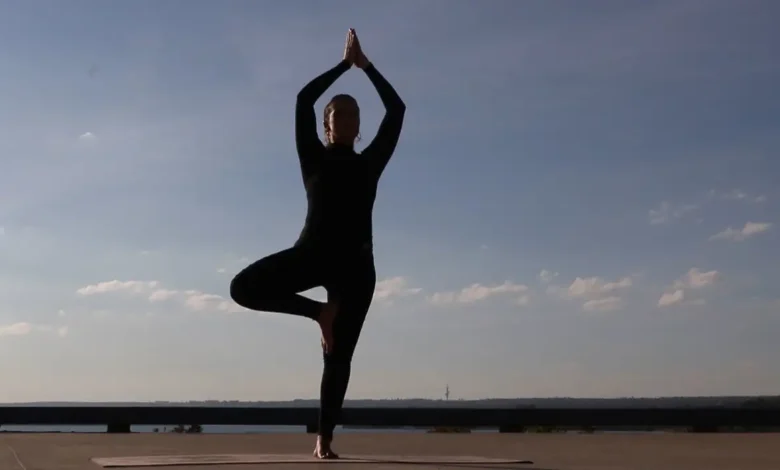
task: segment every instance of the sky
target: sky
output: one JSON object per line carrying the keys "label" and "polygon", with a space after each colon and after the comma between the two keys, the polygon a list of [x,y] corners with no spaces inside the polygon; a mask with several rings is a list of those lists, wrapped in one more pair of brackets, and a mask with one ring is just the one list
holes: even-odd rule
{"label": "sky", "polygon": [[[381,180],[374,215],[378,285],[354,360],[348,398],[441,398],[449,384],[452,399],[567,396],[584,397],[780,394],[780,264],[771,253],[780,250],[780,62],[777,58],[779,3],[769,0],[569,1],[283,2],[37,0],[0,3],[0,343],[0,402],[148,400],[280,400],[317,397],[322,364],[318,327],[310,320],[245,310],[229,300],[229,279],[250,262],[291,246],[301,230],[307,206],[293,139],[293,105],[299,88],[341,60],[347,28],[356,28],[366,54],[403,97],[408,107],[400,143]],[[353,68],[317,102],[317,116],[331,95],[347,92],[358,98],[362,110],[362,148],[376,132],[384,108],[364,73]],[[324,290],[306,293],[321,300]]]}

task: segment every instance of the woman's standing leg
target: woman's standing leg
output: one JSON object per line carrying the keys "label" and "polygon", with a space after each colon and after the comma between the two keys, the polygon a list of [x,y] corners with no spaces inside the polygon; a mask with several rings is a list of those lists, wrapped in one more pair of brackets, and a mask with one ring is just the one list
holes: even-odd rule
{"label": "woman's standing leg", "polygon": [[283,313],[302,316],[316,320],[324,304],[297,294],[315,287],[323,285],[323,268],[320,255],[315,250],[301,246],[296,246],[271,255],[254,262],[236,275],[230,283],[230,296],[238,304],[246,308],[259,311]]}
{"label": "woman's standing leg", "polygon": [[321,383],[318,443],[318,449],[322,450],[320,456],[335,458],[339,457],[330,450],[330,444],[335,426],[339,420],[351,373],[351,363],[361,332],[366,317],[372,301],[376,282],[376,275],[373,256],[369,253],[359,255],[343,265],[345,269],[340,269],[337,277],[332,284],[327,285],[329,301],[335,301],[338,309],[333,325],[333,341],[332,350],[323,353],[324,365]]}

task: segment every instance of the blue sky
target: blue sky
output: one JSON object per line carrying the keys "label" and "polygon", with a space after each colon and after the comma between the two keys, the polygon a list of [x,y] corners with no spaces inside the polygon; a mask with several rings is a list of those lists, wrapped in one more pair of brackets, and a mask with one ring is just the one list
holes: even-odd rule
{"label": "blue sky", "polygon": [[[400,144],[381,182],[374,218],[379,284],[355,359],[349,397],[441,397],[447,383],[454,398],[530,396],[598,396],[780,393],[780,266],[771,254],[780,247],[780,160],[780,63],[776,57],[778,3],[770,1],[562,1],[290,2],[149,1],[52,1],[8,2],[0,6],[0,163],[0,373],[5,379],[0,401],[69,400],[287,399],[316,396],[322,364],[317,326],[301,319],[244,311],[227,300],[229,278],[248,262],[289,246],[301,230],[306,207],[293,140],[294,95],[306,82],[340,60],[347,28],[355,27],[367,54],[404,98],[409,108]],[[353,69],[318,102],[318,115],[329,95],[348,91],[361,102],[365,143],[373,136],[384,111],[366,76]]]}

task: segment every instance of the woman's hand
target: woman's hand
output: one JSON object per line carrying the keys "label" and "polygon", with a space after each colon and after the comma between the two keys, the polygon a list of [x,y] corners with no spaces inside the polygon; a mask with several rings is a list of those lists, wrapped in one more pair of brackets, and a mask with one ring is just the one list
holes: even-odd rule
{"label": "woman's hand", "polygon": [[371,63],[369,61],[363,52],[358,38],[354,29],[350,28],[348,34],[347,47],[345,51],[345,59],[349,60],[354,65],[362,69],[366,68]]}
{"label": "woman's hand", "polygon": [[353,46],[354,30],[350,28],[347,34],[344,52],[343,59],[348,61],[354,65],[354,62],[352,58],[354,54],[353,50]]}

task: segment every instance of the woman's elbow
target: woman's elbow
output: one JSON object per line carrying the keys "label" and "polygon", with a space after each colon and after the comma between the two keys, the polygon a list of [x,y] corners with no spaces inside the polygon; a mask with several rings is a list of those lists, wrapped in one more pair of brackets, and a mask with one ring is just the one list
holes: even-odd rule
{"label": "woman's elbow", "polygon": [[391,106],[387,108],[389,113],[390,112],[395,115],[400,119],[402,119],[404,115],[406,110],[406,106],[404,102],[399,97]]}
{"label": "woman's elbow", "polygon": [[316,100],[312,99],[311,93],[304,87],[296,96],[296,107],[304,107],[313,106]]}

